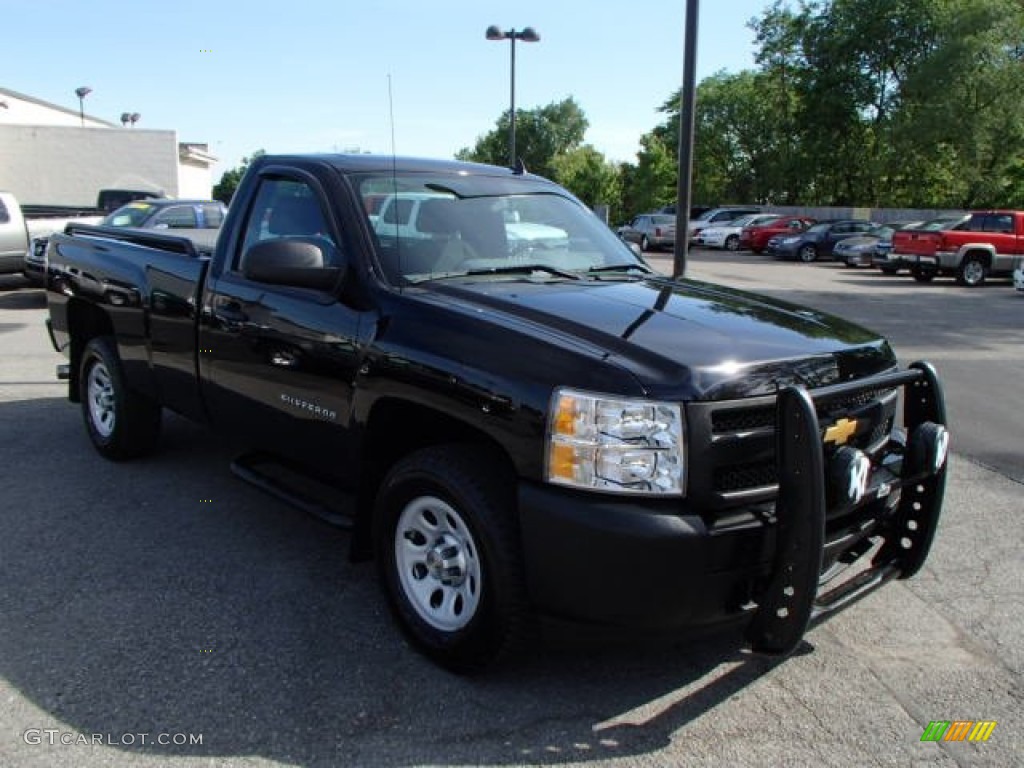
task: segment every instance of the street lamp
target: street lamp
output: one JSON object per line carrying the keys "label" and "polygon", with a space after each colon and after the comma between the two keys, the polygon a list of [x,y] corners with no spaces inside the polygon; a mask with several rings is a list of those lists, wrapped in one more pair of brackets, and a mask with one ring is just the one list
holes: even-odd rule
{"label": "street lamp", "polygon": [[140,113],[133,113],[123,112],[120,118],[122,125],[127,127],[129,123],[133,126],[141,117]]}
{"label": "street lamp", "polygon": [[92,92],[92,88],[85,86],[77,87],[75,91],[80,103],[80,116],[81,124],[84,128],[84,98]]}
{"label": "street lamp", "polygon": [[516,165],[515,110],[515,43],[517,39],[526,42],[536,42],[540,40],[539,34],[531,27],[526,27],[518,31],[514,29],[504,31],[494,24],[486,29],[486,40],[501,40],[508,39],[510,43],[510,118],[509,141],[509,164],[513,169]]}

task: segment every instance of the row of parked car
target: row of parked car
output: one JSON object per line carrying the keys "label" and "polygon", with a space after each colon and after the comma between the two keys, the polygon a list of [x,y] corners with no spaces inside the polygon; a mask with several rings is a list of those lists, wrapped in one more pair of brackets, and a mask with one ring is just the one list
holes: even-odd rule
{"label": "row of parked car", "polygon": [[[808,217],[766,212],[752,208],[733,207],[708,209],[688,221],[687,236],[691,245],[732,251],[744,250],[807,263],[825,259],[840,261],[848,267],[876,267],[889,276],[905,270],[919,282],[927,282],[939,275],[949,275],[965,286],[979,285],[989,276],[1010,276],[1012,271],[1016,289],[1024,291],[1024,212],[996,211],[955,214],[927,220],[903,220],[880,223],[862,219],[816,220]],[[639,215],[618,230],[619,236],[645,250],[674,247],[676,231],[674,214],[660,212]]]}

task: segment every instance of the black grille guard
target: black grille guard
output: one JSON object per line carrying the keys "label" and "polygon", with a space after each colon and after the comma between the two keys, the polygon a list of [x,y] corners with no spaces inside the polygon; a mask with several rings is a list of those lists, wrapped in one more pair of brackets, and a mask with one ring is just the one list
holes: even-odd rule
{"label": "black grille guard", "polygon": [[[800,643],[810,623],[858,599],[894,578],[909,578],[921,568],[928,555],[940,517],[946,474],[946,416],[942,389],[932,365],[916,361],[908,369],[814,390],[814,399],[802,385],[782,389],[777,399],[776,457],[779,486],[775,515],[776,547],[770,576],[755,598],[757,609],[747,629],[747,638],[755,652],[782,654],[792,652]],[[897,474],[876,468],[871,474],[885,473],[884,479],[876,481],[901,494],[894,516],[881,535],[885,538],[866,569],[834,588],[821,587],[821,574],[826,538],[826,458],[814,402],[856,394],[881,387],[903,387],[903,424],[909,439]],[[870,503],[875,499],[866,497],[860,504]]]}

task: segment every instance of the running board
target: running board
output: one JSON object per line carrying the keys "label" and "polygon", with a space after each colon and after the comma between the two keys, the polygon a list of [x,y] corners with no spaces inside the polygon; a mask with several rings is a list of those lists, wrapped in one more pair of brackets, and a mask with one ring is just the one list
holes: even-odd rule
{"label": "running board", "polygon": [[285,461],[269,454],[261,453],[250,453],[240,456],[231,462],[231,471],[245,481],[291,506],[295,507],[333,526],[349,530],[355,525],[355,505],[354,496],[346,493]]}

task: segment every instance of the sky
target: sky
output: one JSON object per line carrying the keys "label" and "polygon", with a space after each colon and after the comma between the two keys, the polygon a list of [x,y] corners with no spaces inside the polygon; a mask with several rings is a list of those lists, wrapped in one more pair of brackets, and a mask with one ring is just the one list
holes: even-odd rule
{"label": "sky", "polygon": [[[207,143],[219,161],[214,179],[259,148],[271,153],[353,151],[449,158],[491,130],[510,103],[510,43],[485,39],[485,31],[492,23],[504,30],[533,26],[541,41],[516,44],[515,88],[517,109],[533,109],[573,96],[590,122],[584,139],[611,160],[633,162],[640,137],[664,120],[658,109],[681,84],[686,0],[637,0],[619,5],[600,0],[521,0],[512,4],[481,0],[313,0],[224,2],[184,0],[136,3],[106,0],[0,0],[4,59],[0,87],[78,110],[77,86],[93,88],[84,101],[86,114],[118,124],[124,111],[142,115],[135,129],[172,129],[181,141]],[[771,0],[704,0],[699,8],[698,80],[722,70],[734,72],[754,67],[750,19],[761,15]]]}

